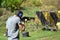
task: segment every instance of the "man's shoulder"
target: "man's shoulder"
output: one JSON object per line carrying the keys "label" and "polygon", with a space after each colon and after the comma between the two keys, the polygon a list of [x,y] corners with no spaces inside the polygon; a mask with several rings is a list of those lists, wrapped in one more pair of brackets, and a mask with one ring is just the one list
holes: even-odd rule
{"label": "man's shoulder", "polygon": [[12,19],[16,21],[16,22],[21,20],[20,19],[18,16],[14,15]]}
{"label": "man's shoulder", "polygon": [[10,20],[20,20],[20,18],[14,15],[12,16],[11,16],[7,19]]}
{"label": "man's shoulder", "polygon": [[16,19],[20,19],[18,16],[14,15],[14,16]]}

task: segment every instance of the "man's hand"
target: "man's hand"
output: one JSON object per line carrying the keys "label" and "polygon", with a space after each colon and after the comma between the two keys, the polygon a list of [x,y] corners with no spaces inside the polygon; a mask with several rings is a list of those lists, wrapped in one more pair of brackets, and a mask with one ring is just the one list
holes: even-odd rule
{"label": "man's hand", "polygon": [[25,31],[25,27],[24,23],[22,23],[19,25],[19,29],[22,31]]}

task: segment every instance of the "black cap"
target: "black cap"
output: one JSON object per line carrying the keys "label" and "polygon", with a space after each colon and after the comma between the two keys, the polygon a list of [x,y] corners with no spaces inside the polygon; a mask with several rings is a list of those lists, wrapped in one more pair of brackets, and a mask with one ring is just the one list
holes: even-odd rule
{"label": "black cap", "polygon": [[17,17],[22,17],[23,16],[23,12],[18,10],[17,9],[15,15],[19,16]]}

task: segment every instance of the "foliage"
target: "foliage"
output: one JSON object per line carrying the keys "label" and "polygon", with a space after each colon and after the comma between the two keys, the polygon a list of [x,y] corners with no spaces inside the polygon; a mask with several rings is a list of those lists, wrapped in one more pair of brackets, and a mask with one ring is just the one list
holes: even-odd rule
{"label": "foliage", "polygon": [[40,6],[41,5],[40,0],[34,0],[33,3],[35,6]]}
{"label": "foliage", "polygon": [[1,4],[3,8],[4,7],[8,9],[11,8],[12,9],[16,9],[20,8],[21,3],[22,5],[23,0],[3,0]]}
{"label": "foliage", "polygon": [[0,0],[0,8],[1,6],[2,0]]}
{"label": "foliage", "polygon": [[[60,0],[0,0],[0,2],[1,6],[6,8],[9,9],[19,9],[21,5],[23,7],[27,6],[31,6],[29,7],[33,6],[38,7],[39,6],[40,7],[45,6],[49,7],[51,5],[52,7],[53,5],[55,9],[60,9],[60,5],[58,4],[60,4]],[[49,9],[51,8],[46,8]]]}
{"label": "foliage", "polygon": [[[41,0],[42,7],[44,5],[45,6],[47,5],[49,7],[50,5],[56,7],[56,9],[60,9],[60,5],[59,5],[60,4],[60,0]],[[47,8],[48,9],[48,8]],[[50,8],[49,9],[50,9]]]}
{"label": "foliage", "polygon": [[3,11],[0,7],[0,16],[2,16],[3,15]]}

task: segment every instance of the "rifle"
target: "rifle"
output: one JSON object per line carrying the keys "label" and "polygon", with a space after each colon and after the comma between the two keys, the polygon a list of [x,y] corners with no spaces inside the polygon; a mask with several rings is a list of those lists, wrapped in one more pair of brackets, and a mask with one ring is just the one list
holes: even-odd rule
{"label": "rifle", "polygon": [[33,17],[23,17],[22,16],[21,21],[26,22],[26,21],[35,20],[35,18]]}

